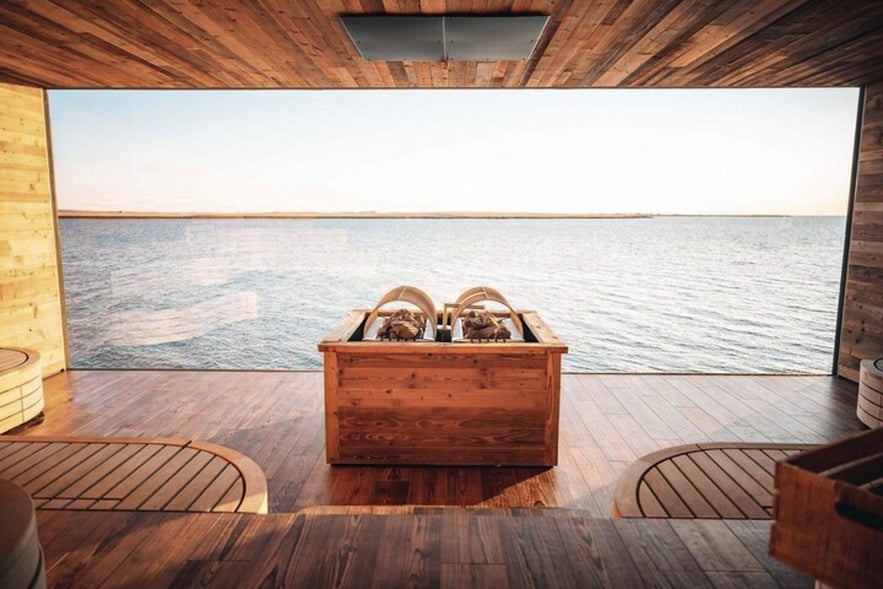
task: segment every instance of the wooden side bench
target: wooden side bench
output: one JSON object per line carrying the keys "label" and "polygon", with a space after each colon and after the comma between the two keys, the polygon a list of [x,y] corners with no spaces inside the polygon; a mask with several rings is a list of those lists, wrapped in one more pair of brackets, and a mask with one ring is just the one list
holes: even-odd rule
{"label": "wooden side bench", "polygon": [[39,416],[44,407],[44,400],[40,354],[33,350],[14,348],[0,348],[0,433],[8,431]]}
{"label": "wooden side bench", "polygon": [[8,479],[29,493],[38,509],[267,513],[267,488],[265,474],[252,460],[233,450],[206,442],[174,439],[104,438],[72,438],[0,435],[0,478]]}
{"label": "wooden side bench", "polygon": [[799,444],[704,443],[684,445],[668,448],[649,454],[632,463],[618,480],[615,489],[613,515],[619,517],[730,519],[770,519],[776,462],[815,446]]}

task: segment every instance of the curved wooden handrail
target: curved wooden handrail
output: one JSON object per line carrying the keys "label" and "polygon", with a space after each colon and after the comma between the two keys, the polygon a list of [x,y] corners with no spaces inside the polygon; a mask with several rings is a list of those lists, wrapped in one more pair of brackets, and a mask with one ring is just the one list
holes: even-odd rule
{"label": "curved wooden handrail", "polygon": [[393,288],[384,294],[371,312],[369,313],[365,322],[365,330],[367,331],[376,320],[382,306],[391,302],[398,301],[404,301],[415,305],[424,313],[431,326],[434,340],[437,332],[437,316],[435,306],[428,294],[416,287],[407,285],[403,285]]}
{"label": "curved wooden handrail", "polygon": [[468,297],[470,297],[478,293],[482,293],[495,296],[501,299],[506,300],[506,299],[499,290],[486,286],[474,286],[462,292],[455,301],[454,305],[458,305],[461,303]]}
{"label": "curved wooden handrail", "polygon": [[459,304],[454,312],[450,316],[448,325],[453,327],[457,319],[465,310],[479,302],[486,301],[491,301],[500,303],[508,308],[510,317],[519,334],[523,337],[524,331],[521,319],[516,311],[504,296],[495,289],[487,287],[480,286],[469,289],[460,295],[454,304]]}
{"label": "curved wooden handrail", "polygon": [[498,290],[487,286],[474,286],[476,287],[471,287],[462,292],[453,303],[445,303],[444,306],[442,320],[442,325],[444,325],[452,327],[452,322],[447,314],[448,309],[452,308],[456,309],[467,298],[482,292],[498,297],[502,300],[507,300],[505,296]]}

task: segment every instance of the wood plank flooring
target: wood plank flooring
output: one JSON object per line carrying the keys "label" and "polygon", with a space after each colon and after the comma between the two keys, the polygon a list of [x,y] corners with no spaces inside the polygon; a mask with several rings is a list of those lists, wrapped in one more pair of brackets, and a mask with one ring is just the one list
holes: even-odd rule
{"label": "wood plank flooring", "polygon": [[616,481],[613,512],[620,517],[637,517],[699,519],[771,519],[776,462],[799,452],[816,447],[812,445],[801,445],[730,443],[709,443],[677,446],[651,453],[632,463]]}
{"label": "wood plank flooring", "polygon": [[45,552],[49,587],[323,587],[715,587],[811,587],[813,582],[768,558],[770,521],[611,519],[613,487],[617,478],[637,457],[672,445],[718,441],[749,442],[823,443],[858,431],[855,384],[828,377],[789,376],[621,375],[565,375],[562,380],[560,465],[552,469],[504,468],[329,467],[325,462],[321,372],[277,372],[73,371],[46,380],[46,420],[16,434],[41,435],[188,437],[228,446],[253,459],[268,476],[270,515],[125,512],[38,511],[38,530]]}
{"label": "wood plank flooring", "polygon": [[[514,509],[388,508],[386,513],[308,513],[271,515],[61,512],[38,512],[38,531],[46,556],[48,586],[69,589],[115,587],[301,587],[313,589],[327,587],[389,588],[394,587],[558,588],[725,587],[812,587],[811,581],[768,558],[765,545],[771,522],[755,522],[592,519],[583,512],[561,509]],[[171,538],[175,549],[166,549]]]}
{"label": "wood plank flooring", "polygon": [[250,459],[224,448],[195,441],[166,439],[3,436],[0,440],[0,478],[9,480],[29,493],[37,509],[224,512],[267,513],[266,481],[259,469]]}
{"label": "wood plank flooring", "polygon": [[593,517],[610,517],[614,483],[628,465],[645,454],[675,445],[713,442],[824,443],[864,429],[855,416],[856,384],[826,376],[563,375],[558,467],[550,468],[330,466],[325,463],[322,373],[310,372],[70,371],[45,380],[46,416],[42,424],[15,432],[27,435],[119,436],[124,437],[187,437],[226,446],[254,460],[268,478],[269,512],[292,512],[315,505],[436,505],[490,507],[564,507],[583,510]]}

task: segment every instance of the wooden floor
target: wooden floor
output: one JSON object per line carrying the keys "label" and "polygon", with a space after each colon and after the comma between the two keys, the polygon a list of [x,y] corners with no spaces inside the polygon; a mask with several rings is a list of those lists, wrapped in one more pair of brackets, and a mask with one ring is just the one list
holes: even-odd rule
{"label": "wooden floor", "polygon": [[[375,588],[470,587],[496,589],[529,587],[562,589],[668,587],[702,589],[712,587],[812,587],[812,582],[768,558],[764,544],[770,522],[677,520],[609,520],[588,518],[584,513],[567,510],[470,510],[443,508],[415,508],[416,513],[371,514],[300,513],[271,515],[61,512],[38,512],[38,530],[47,558],[47,585],[64,589],[114,587],[292,587],[299,588],[348,587]],[[162,539],[174,539],[171,551]]]}
{"label": "wooden floor", "polygon": [[22,488],[30,495],[38,509],[103,510],[266,513],[266,482],[262,472],[250,459],[223,447],[191,440],[161,439],[4,436],[0,438],[0,478],[8,480]]}
{"label": "wooden floor", "polygon": [[812,445],[761,444],[739,443],[711,443],[676,446],[649,454],[632,463],[617,480],[614,499],[614,512],[621,517],[641,517],[699,519],[771,519],[776,462],[802,451],[817,447]]}
{"label": "wooden floor", "polygon": [[459,468],[371,467],[330,466],[325,463],[322,376],[320,372],[273,372],[71,371],[45,380],[46,418],[40,426],[16,432],[25,435],[54,435],[187,438],[207,441],[236,450],[255,461],[268,478],[269,512],[292,512],[315,505],[437,505],[493,507],[565,507],[583,510],[593,517],[610,517],[614,483],[628,465],[645,454],[675,445],[714,442],[824,443],[864,429],[855,416],[856,385],[830,377],[724,376],[563,375],[562,388],[559,466],[553,469],[473,467]]}
{"label": "wooden floor", "polygon": [[[43,423],[15,434],[142,437],[181,437],[204,440],[231,448],[253,459],[267,475],[270,515],[198,514],[38,511],[39,534],[45,550],[50,586],[258,586],[262,580],[309,579],[316,585],[293,582],[286,586],[382,586],[387,580],[397,586],[553,587],[682,587],[810,587],[812,582],[767,558],[770,521],[611,519],[614,482],[633,460],[672,445],[715,442],[822,443],[862,430],[855,413],[856,385],[828,377],[577,375],[563,376],[559,466],[551,469],[507,468],[331,467],[325,464],[321,372],[219,372],[73,371],[46,380],[46,417]],[[481,551],[498,540],[502,545],[492,558]],[[414,506],[469,506],[453,510]]]}

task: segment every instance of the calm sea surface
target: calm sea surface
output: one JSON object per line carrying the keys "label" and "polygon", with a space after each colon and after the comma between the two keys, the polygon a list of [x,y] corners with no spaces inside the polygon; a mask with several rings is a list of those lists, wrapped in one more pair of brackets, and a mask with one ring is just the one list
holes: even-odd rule
{"label": "calm sea surface", "polygon": [[407,283],[424,289],[439,306],[472,285],[489,285],[502,291],[516,308],[536,310],[571,348],[564,361],[564,371],[679,372],[830,372],[845,226],[843,217],[741,218],[661,217],[636,219],[453,220],[449,219],[193,220],[61,219],[61,235],[73,367],[314,369],[322,367],[316,344],[353,308],[370,308],[391,287]]}

